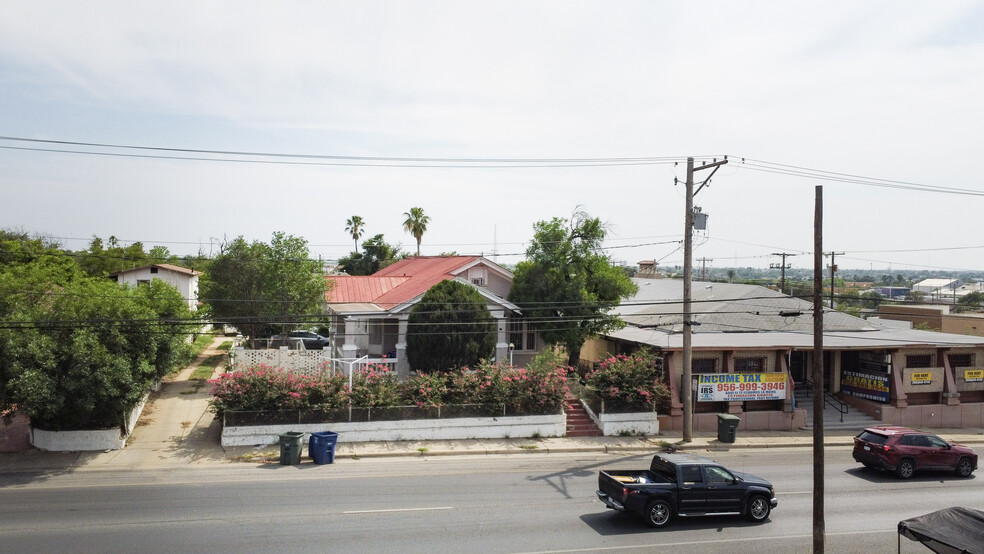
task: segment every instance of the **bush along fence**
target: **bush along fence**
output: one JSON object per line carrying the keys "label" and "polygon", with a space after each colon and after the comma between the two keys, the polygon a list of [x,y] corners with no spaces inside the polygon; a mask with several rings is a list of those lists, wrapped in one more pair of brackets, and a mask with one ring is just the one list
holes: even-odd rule
{"label": "bush along fence", "polygon": [[222,445],[226,446],[275,443],[280,432],[288,430],[307,432],[322,431],[329,425],[345,441],[487,438],[510,436],[562,436],[566,428],[566,418],[562,410],[569,372],[567,368],[553,365],[532,368],[516,368],[499,364],[484,363],[474,369],[465,368],[449,372],[418,373],[401,382],[387,366],[370,365],[350,376],[332,374],[306,375],[260,366],[225,375],[215,381],[211,408],[223,421]]}
{"label": "bush along fence", "polygon": [[605,435],[656,435],[659,431],[657,408],[661,407],[669,400],[670,394],[663,377],[661,358],[650,349],[642,349],[630,355],[616,355],[604,360],[585,374],[578,394],[589,414]]}

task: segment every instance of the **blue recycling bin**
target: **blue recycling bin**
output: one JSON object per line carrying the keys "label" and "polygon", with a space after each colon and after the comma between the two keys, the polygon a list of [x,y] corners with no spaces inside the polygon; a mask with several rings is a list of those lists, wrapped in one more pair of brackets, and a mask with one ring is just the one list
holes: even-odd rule
{"label": "blue recycling bin", "polygon": [[325,432],[317,432],[311,433],[309,441],[309,456],[313,459],[315,464],[330,464],[334,462],[335,454],[335,448],[337,443],[338,433],[327,431]]}

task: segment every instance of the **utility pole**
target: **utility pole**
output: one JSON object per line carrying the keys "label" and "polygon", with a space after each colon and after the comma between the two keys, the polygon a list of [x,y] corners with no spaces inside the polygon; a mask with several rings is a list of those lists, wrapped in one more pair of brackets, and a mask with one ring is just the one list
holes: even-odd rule
{"label": "utility pole", "polygon": [[[693,232],[694,222],[694,197],[709,181],[719,167],[728,163],[727,158],[695,168],[693,157],[688,157],[687,162],[684,248],[683,319],[683,363],[681,383],[680,387],[683,405],[683,442],[691,442],[693,438],[692,359],[691,312],[692,266]],[[714,169],[695,192],[694,187],[694,172],[708,169]]]}
{"label": "utility pole", "polygon": [[779,292],[784,294],[785,290],[785,270],[791,267],[791,264],[787,265],[786,262],[786,258],[795,256],[797,254],[783,253],[772,253],[773,256],[778,256],[782,257],[782,264],[770,264],[770,269],[781,269],[781,273],[780,288]]}
{"label": "utility pole", "polygon": [[845,252],[838,252],[832,251],[823,255],[828,256],[832,257],[831,258],[830,269],[830,277],[831,285],[829,306],[832,311],[834,308],[834,275],[837,270],[837,266],[835,260],[836,255],[843,255]]}
{"label": "utility pole", "polygon": [[823,426],[824,386],[823,317],[822,286],[823,275],[822,266],[822,186],[816,186],[814,237],[814,286],[813,295],[814,341],[812,361],[813,387],[813,426],[814,430],[813,449],[813,554],[823,554],[825,541],[824,497],[824,430]]}
{"label": "utility pole", "polygon": [[713,262],[713,259],[709,259],[705,257],[697,260],[702,263],[701,276],[701,281],[707,281],[707,275],[706,264],[709,262]]}

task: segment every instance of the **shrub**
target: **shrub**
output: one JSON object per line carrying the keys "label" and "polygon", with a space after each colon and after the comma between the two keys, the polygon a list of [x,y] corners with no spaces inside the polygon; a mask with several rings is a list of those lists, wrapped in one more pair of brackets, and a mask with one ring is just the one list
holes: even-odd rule
{"label": "shrub", "polygon": [[369,364],[363,369],[355,373],[354,372],[350,394],[352,405],[360,407],[386,407],[399,405],[402,397],[400,386],[396,376],[386,365]]}
{"label": "shrub", "polygon": [[586,386],[598,394],[604,402],[606,411],[652,411],[669,397],[669,392],[662,380],[662,360],[651,350],[643,349],[632,355],[619,355],[610,357],[599,364],[597,368],[587,373],[584,379]]}
{"label": "shrub", "polygon": [[273,368],[262,365],[233,373],[227,373],[209,382],[214,384],[210,409],[220,416],[229,411],[276,411],[298,409],[331,409],[347,405],[348,400],[347,381],[343,375],[313,377]]}

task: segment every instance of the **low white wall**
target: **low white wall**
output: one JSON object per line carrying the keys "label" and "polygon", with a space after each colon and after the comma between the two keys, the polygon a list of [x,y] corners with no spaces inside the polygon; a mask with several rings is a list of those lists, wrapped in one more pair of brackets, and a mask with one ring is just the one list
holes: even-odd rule
{"label": "low white wall", "polygon": [[588,414],[601,430],[604,436],[615,436],[623,434],[642,435],[658,435],[660,427],[657,412],[608,413],[596,414],[586,402],[580,401]]}
{"label": "low white wall", "polygon": [[626,413],[614,414],[602,413],[598,418],[598,424],[605,436],[615,436],[624,434],[639,435],[657,435],[659,432],[659,422],[656,412],[642,412],[640,413]]}
{"label": "low white wall", "polygon": [[354,442],[408,440],[445,440],[481,438],[530,437],[536,435],[543,437],[564,436],[566,432],[566,414],[557,415],[462,418],[361,422],[224,427],[221,436],[221,446],[246,446],[279,444],[279,434],[290,431],[306,433],[328,431],[339,433],[339,442]]}
{"label": "low white wall", "polygon": [[31,437],[32,445],[39,449],[51,451],[85,451],[118,450],[125,446],[126,439],[121,436],[119,428],[100,430],[58,431],[47,431],[33,427]]}
{"label": "low white wall", "polygon": [[[144,408],[149,397],[148,392],[139,403],[131,411],[125,421],[127,435],[123,436],[119,428],[96,430],[59,431],[49,431],[32,427],[31,440],[32,445],[38,449],[50,451],[92,451],[119,450],[124,448],[128,437],[133,430]],[[155,383],[154,389],[159,385]]]}

